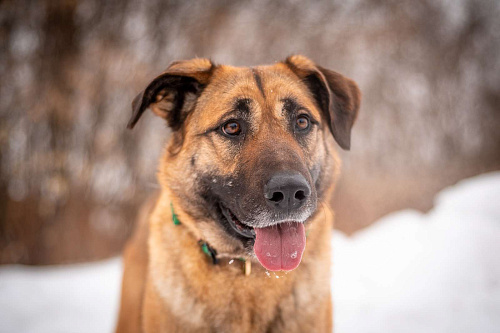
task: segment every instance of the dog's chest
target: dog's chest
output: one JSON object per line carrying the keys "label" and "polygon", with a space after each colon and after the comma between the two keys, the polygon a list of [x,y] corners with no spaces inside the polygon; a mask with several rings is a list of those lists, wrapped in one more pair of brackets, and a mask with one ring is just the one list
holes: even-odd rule
{"label": "dog's chest", "polygon": [[210,274],[204,279],[179,279],[177,275],[166,276],[157,286],[168,310],[181,324],[185,331],[206,332],[214,331],[219,332],[298,332],[303,331],[304,323],[308,322],[321,305],[318,301],[318,295],[329,297],[329,285],[320,271],[313,274],[305,265],[299,274],[277,275],[272,274],[268,275],[261,270],[254,272],[251,276],[235,275],[223,276],[223,273]]}

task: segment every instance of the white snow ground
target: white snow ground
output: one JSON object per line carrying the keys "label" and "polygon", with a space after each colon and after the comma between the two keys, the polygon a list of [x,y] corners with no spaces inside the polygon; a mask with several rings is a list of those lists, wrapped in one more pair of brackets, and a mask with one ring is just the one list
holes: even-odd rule
{"label": "white snow ground", "polygon": [[[334,272],[332,280],[334,295],[336,333],[405,332],[454,332],[500,332],[500,171],[465,180],[437,195],[434,209],[426,214],[410,210],[393,213],[352,237],[336,232],[334,236]],[[121,273],[121,259],[114,259],[90,264],[39,268],[16,266],[0,267],[0,332],[32,333],[81,332],[112,332],[117,312]]]}

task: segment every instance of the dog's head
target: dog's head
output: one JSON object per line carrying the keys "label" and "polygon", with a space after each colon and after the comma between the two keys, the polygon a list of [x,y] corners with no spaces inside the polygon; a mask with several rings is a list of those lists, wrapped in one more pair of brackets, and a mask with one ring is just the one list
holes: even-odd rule
{"label": "dog's head", "polygon": [[147,108],[166,120],[173,133],[161,164],[159,173],[160,183],[178,198],[183,210],[196,221],[190,227],[195,228],[220,252],[255,254],[263,266],[272,270],[291,270],[299,265],[305,245],[304,224],[316,211],[319,202],[326,199],[338,169],[333,137],[343,149],[350,149],[350,133],[360,105],[360,92],[354,82],[335,72],[322,68],[304,56],[292,56],[283,61],[270,66],[243,68],[215,65],[207,59],[197,59],[173,63],[165,72],[153,80],[133,102],[133,114],[128,126],[132,128]]}

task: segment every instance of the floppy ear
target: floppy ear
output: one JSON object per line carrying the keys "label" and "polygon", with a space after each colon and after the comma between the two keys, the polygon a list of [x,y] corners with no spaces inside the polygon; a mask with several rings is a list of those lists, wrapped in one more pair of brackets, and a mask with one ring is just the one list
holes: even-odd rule
{"label": "floppy ear", "polygon": [[351,129],[356,119],[360,105],[361,95],[360,91],[355,82],[345,77],[338,73],[316,65],[309,59],[303,56],[297,55],[288,57],[284,63],[301,79],[307,84],[328,122],[331,131],[338,144],[345,150],[350,150]]}
{"label": "floppy ear", "polygon": [[167,120],[168,125],[174,130],[178,130],[181,126],[187,115],[194,107],[197,99],[210,80],[215,65],[208,59],[193,59],[193,60],[174,62],[168,67],[166,71],[157,77],[147,86],[145,90],[136,96],[132,103],[132,116],[129,121],[127,127],[131,130],[148,107],[157,115]]}

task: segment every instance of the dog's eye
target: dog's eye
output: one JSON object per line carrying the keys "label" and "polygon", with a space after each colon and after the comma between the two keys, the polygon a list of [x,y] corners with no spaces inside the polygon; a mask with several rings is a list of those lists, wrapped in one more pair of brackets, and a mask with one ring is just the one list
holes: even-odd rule
{"label": "dog's eye", "polygon": [[297,131],[305,131],[309,129],[310,125],[310,121],[308,116],[304,114],[301,115],[300,115],[296,118],[296,122],[295,126]]}
{"label": "dog's eye", "polygon": [[240,134],[241,132],[241,126],[238,122],[234,120],[231,120],[227,122],[221,127],[222,132],[228,136],[236,136]]}

